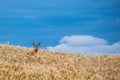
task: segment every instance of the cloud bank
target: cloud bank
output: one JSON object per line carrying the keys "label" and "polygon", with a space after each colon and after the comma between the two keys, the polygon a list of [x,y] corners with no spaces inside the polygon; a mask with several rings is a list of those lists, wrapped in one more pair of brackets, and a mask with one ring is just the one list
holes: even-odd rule
{"label": "cloud bank", "polygon": [[50,46],[46,48],[50,50],[60,51],[71,52],[76,53],[91,54],[119,54],[120,52],[120,41],[118,42],[112,43],[114,44],[108,44],[110,43],[106,40],[105,39],[92,36],[88,35],[74,35],[70,36],[66,36],[62,38],[59,42],[59,44],[55,46]]}

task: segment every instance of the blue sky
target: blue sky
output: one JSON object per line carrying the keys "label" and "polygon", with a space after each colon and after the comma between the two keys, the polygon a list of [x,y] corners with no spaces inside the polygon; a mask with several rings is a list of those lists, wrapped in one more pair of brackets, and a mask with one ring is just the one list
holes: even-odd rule
{"label": "blue sky", "polygon": [[[18,0],[0,0],[0,43],[5,43],[10,40],[10,44],[15,45],[19,45],[28,47],[32,47],[32,42],[41,42],[41,48],[45,48],[50,46],[55,47],[58,45],[63,44],[60,42],[64,37],[69,36],[78,36],[85,35],[93,37],[97,37],[97,38],[106,40],[108,42],[107,45],[112,45],[120,41],[120,36],[119,38],[120,32],[120,1],[118,0]],[[84,42],[87,43],[87,42],[88,41]],[[120,47],[117,48],[120,49]]]}

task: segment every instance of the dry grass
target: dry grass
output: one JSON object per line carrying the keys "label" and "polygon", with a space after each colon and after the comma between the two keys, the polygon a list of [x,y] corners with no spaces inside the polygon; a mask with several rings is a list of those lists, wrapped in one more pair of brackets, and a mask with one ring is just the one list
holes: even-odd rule
{"label": "dry grass", "polygon": [[57,52],[44,50],[39,50],[39,52],[37,54],[31,55],[26,54],[32,51],[32,49],[30,48],[18,47],[6,45],[0,45],[0,80],[120,80],[120,55],[112,56],[114,55],[106,55],[96,56],[90,55],[74,54],[61,52]]}

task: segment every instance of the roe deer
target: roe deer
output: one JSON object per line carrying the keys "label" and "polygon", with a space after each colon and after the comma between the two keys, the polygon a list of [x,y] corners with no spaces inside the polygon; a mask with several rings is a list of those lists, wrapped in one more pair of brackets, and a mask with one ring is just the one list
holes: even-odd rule
{"label": "roe deer", "polygon": [[31,52],[26,53],[32,55],[38,52],[40,44],[40,41],[37,46],[33,41],[33,44],[34,48],[32,52]]}
{"label": "roe deer", "polygon": [[36,52],[37,53],[40,45],[40,41],[37,46],[34,42],[33,44],[34,48],[34,52]]}

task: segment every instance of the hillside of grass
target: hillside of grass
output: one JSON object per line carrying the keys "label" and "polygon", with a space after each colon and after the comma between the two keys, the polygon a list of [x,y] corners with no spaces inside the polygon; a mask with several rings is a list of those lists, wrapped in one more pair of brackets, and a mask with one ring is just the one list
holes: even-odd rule
{"label": "hillside of grass", "polygon": [[30,55],[31,54],[27,54],[30,53],[34,50],[31,48],[22,47],[18,46],[14,46],[4,45],[0,44],[0,80],[120,80],[120,55],[103,55],[97,56],[91,55],[75,54],[62,52],[58,52],[45,50],[39,50],[38,53]]}

